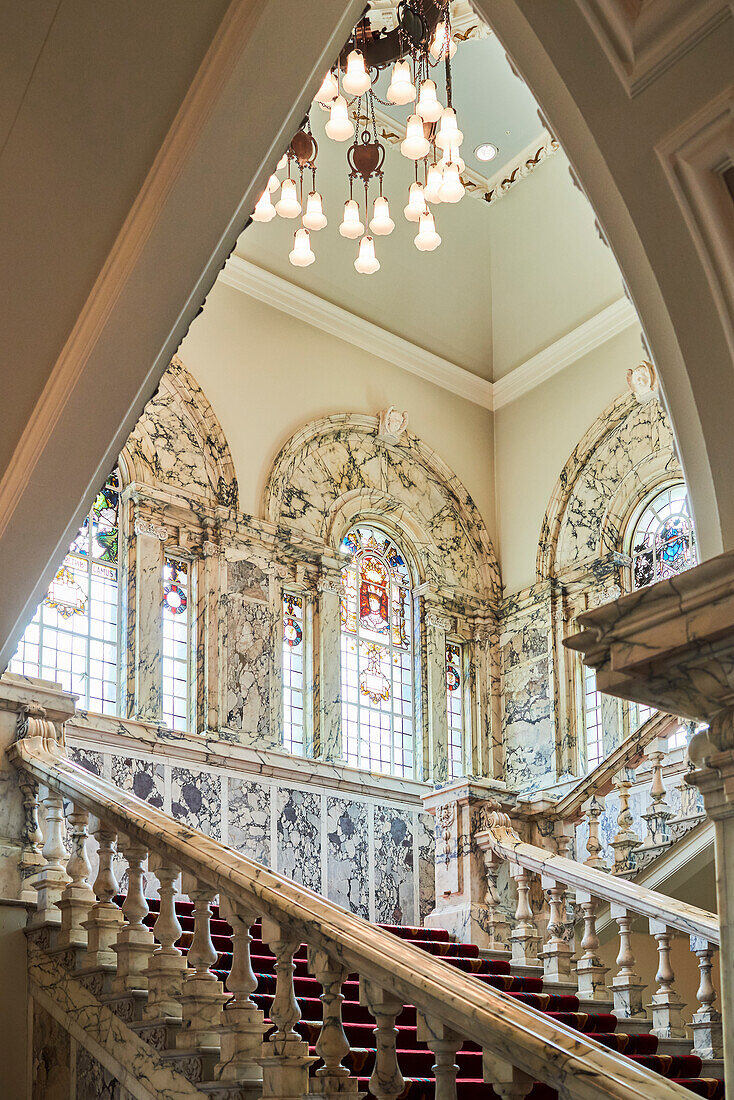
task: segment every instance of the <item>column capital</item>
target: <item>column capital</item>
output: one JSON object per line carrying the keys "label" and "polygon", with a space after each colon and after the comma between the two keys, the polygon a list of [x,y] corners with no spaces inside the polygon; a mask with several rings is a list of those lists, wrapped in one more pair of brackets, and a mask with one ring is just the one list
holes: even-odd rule
{"label": "column capital", "polygon": [[149,520],[139,517],[134,520],[134,529],[135,535],[146,535],[157,539],[163,543],[169,538],[169,531],[165,526],[157,524]]}

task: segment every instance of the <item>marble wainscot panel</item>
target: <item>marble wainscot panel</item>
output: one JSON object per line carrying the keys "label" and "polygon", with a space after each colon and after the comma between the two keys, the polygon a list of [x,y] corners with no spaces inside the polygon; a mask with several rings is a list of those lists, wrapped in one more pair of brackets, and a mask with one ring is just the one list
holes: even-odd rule
{"label": "marble wainscot panel", "polygon": [[74,1100],[122,1100],[121,1087],[119,1083],[83,1046],[77,1045],[76,1050],[76,1092]]}
{"label": "marble wainscot panel", "polygon": [[228,590],[226,604],[226,642],[227,664],[226,691],[226,723],[229,728],[238,731],[241,740],[256,747],[274,747],[279,739],[271,730],[271,683],[273,659],[274,617],[270,599],[270,579],[262,567],[251,561],[228,562]]}
{"label": "marble wainscot panel", "polygon": [[156,808],[163,809],[165,797],[165,769],[162,763],[145,760],[136,757],[111,755],[111,779],[114,784],[124,790],[129,791]]}
{"label": "marble wainscot panel", "polygon": [[502,612],[503,625],[500,637],[500,661],[503,684],[503,732],[505,763],[505,780],[511,787],[524,792],[539,790],[554,783],[558,779],[556,766],[557,748],[555,709],[552,695],[553,667],[550,584],[543,583],[504,601]]}
{"label": "marble wainscot panel", "polygon": [[269,867],[271,863],[271,808],[272,788],[231,775],[228,780],[228,841],[229,845],[251,858]]}
{"label": "marble wainscot panel", "polygon": [[418,887],[418,923],[423,924],[428,914],[433,911],[436,899],[435,886],[435,877],[436,825],[434,817],[427,813],[419,813],[416,818],[416,836]]}
{"label": "marble wainscot panel", "polygon": [[276,804],[277,832],[277,870],[317,892],[322,892],[322,868],[321,837],[322,795],[299,790],[290,790],[278,789]]}
{"label": "marble wainscot panel", "polygon": [[171,812],[175,818],[217,840],[221,839],[222,807],[222,779],[219,775],[206,771],[195,772],[185,768],[173,767],[171,775]]}
{"label": "marble wainscot panel", "polygon": [[33,1055],[31,1087],[34,1100],[69,1100],[71,1087],[71,1049],[69,1033],[42,1007],[35,1000],[32,1005],[33,1037]]}
{"label": "marble wainscot panel", "polygon": [[384,923],[416,925],[414,879],[414,814],[385,806],[374,806],[374,875],[375,921]]}
{"label": "marble wainscot panel", "polygon": [[328,796],[326,800],[327,806],[327,835],[328,839],[327,858],[327,895],[329,899],[357,914],[369,919],[368,844],[368,809],[367,804]]}

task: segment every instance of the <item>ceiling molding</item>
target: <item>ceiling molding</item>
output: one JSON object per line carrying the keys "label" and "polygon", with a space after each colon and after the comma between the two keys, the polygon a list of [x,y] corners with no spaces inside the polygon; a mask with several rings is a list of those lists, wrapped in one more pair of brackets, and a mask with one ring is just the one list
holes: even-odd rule
{"label": "ceiling molding", "polygon": [[232,255],[219,276],[220,281],[266,304],[372,354],[486,409],[492,410],[492,384],[469,371],[418,346],[253,264],[237,255]]}
{"label": "ceiling molding", "polygon": [[622,297],[529,359],[493,384],[494,409],[498,409],[514,401],[631,326],[639,323],[635,309],[626,297]]}

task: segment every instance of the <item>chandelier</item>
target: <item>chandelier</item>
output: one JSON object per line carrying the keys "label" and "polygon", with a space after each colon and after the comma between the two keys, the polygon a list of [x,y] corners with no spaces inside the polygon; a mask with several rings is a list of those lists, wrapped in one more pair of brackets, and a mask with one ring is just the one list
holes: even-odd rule
{"label": "chandelier", "polygon": [[[433,251],[441,244],[433,210],[440,203],[458,203],[465,193],[461,175],[466,165],[459,154],[463,138],[452,102],[451,61],[457,49],[451,30],[451,0],[402,0],[397,9],[396,26],[391,30],[375,27],[368,14],[361,19],[333,68],[326,75],[313,101],[313,108],[329,112],[325,135],[334,142],[351,142],[347,150],[348,190],[339,231],[342,237],[359,242],[354,267],[359,274],[372,274],[380,269],[374,238],[389,235],[395,228],[384,186],[385,145],[379,140],[374,103],[409,108],[405,137],[400,146],[401,154],[414,164],[414,181],[410,184],[403,217],[418,227],[413,242],[419,251]],[[311,234],[327,227],[322,198],[316,186],[318,143],[313,135],[309,111],[253,211],[252,220],[267,223],[274,218],[301,219],[289,257],[292,265],[306,267],[315,261]],[[385,100],[381,100],[374,89],[381,72],[393,66]],[[446,103],[439,100],[438,75]],[[312,185],[304,192],[304,178]],[[277,173],[284,170],[286,174],[282,181]]]}

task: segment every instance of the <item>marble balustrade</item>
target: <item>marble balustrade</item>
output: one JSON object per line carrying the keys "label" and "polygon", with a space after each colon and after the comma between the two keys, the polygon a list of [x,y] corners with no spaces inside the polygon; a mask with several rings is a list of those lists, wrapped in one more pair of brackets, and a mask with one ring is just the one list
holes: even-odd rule
{"label": "marble balustrade", "polygon": [[[537,1078],[576,1100],[597,1096],[625,1100],[653,1094],[660,1100],[684,1100],[682,1088],[544,1016],[388,933],[191,827],[70,760],[64,752],[63,728],[37,707],[22,712],[9,759],[36,787],[48,807],[68,802],[73,841],[62,875],[65,834],[61,814],[44,814],[43,865],[28,883],[62,918],[49,926],[42,910],[29,944],[30,983],[42,1006],[60,998],[77,1037],[88,1027],[99,1049],[115,1048],[109,1059],[128,1088],[135,1072],[145,1071],[160,1097],[198,1095],[184,1087],[175,1092],[171,1076],[197,1068],[196,1081],[242,1084],[245,1096],[301,1098],[308,1090],[309,1049],[294,1029],[300,1014],[293,993],[293,955],[300,942],[309,944],[308,966],[323,988],[324,1025],[315,1049],[322,1062],[316,1074],[326,1092],[347,1092],[340,1060],[346,1052],[339,991],[347,974],[359,974],[362,1000],[376,1021],[378,1055],[371,1085],[375,1096],[394,1097],[403,1088],[393,1024],[405,1003],[416,1005],[421,1034],[436,1053],[437,1089],[451,1096],[451,1055],[468,1038],[483,1049],[486,1080],[504,1094],[506,1082],[513,1082],[513,1096],[523,1097]],[[249,927],[262,916],[261,936],[277,957],[275,995],[270,1013],[275,1029],[263,1043],[264,1019],[249,997],[256,985],[249,959]],[[211,902],[217,896],[234,930],[232,973],[226,994],[212,969],[217,957],[211,938]],[[179,873],[194,909],[194,933],[183,968],[175,945],[178,932],[172,901]],[[146,866],[153,868],[161,889],[155,941],[143,922],[149,906],[142,882]],[[114,849],[125,865],[127,897],[121,913],[115,911]],[[99,839],[100,865],[93,883],[87,849],[89,821]],[[703,999],[710,998],[705,974],[710,959],[701,947]],[[158,1045],[145,1065],[144,1044],[155,1035]],[[557,957],[562,973],[564,954],[560,935]],[[28,844],[41,845],[34,825]],[[552,901],[558,911],[562,900],[558,892]],[[132,1032],[124,1021],[141,1021]],[[114,956],[100,961],[100,948]]]}

